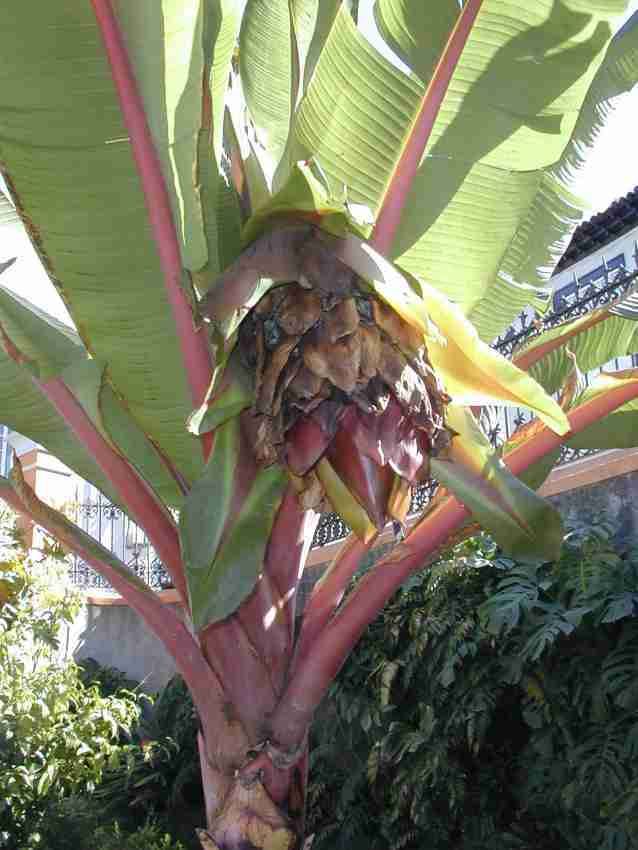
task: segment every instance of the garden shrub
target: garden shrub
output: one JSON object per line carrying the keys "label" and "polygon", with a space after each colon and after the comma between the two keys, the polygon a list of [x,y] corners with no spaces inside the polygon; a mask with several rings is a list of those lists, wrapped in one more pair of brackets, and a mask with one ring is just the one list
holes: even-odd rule
{"label": "garden shrub", "polygon": [[638,552],[615,552],[607,525],[571,532],[558,563],[532,566],[501,559],[485,537],[463,544],[401,590],[369,629],[337,679],[322,710],[316,745],[312,753],[309,817],[315,835],[313,850],[411,848],[474,850],[494,847],[527,850],[625,850],[638,844]]}
{"label": "garden shrub", "polygon": [[61,567],[49,558],[28,557],[5,536],[1,559],[3,581],[12,588],[0,607],[0,847],[12,850],[41,846],[40,828],[51,802],[74,793],[93,791],[106,767],[113,767],[124,757],[127,747],[121,743],[122,733],[130,730],[140,714],[136,696],[122,691],[118,696],[102,697],[97,687],[84,685],[77,665],[60,657],[60,635],[62,628],[73,621],[79,609],[80,597],[63,584]]}

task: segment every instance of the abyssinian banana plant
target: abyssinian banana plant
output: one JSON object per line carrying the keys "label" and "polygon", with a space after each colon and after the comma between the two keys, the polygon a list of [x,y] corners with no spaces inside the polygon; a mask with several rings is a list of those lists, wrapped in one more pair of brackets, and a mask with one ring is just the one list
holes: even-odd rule
{"label": "abyssinian banana plant", "polygon": [[[604,375],[582,394],[576,373],[636,349],[631,314],[608,308],[540,336],[508,361],[487,345],[526,305],[542,311],[549,301],[539,275],[551,268],[580,213],[565,184],[604,119],[610,98],[631,88],[637,75],[638,29],[631,21],[612,39],[624,1],[494,0],[385,0],[351,5],[333,0],[62,0],[54,5],[25,0],[7,12],[0,68],[0,160],[8,197],[0,199],[2,220],[20,220],[74,321],[74,331],[29,304],[30,280],[20,278],[20,294],[0,288],[0,420],[42,444],[125,509],[145,530],[172,579],[182,610],[179,616],[116,558],[30,490],[17,463],[0,494],[107,578],[167,647],[191,690],[200,720],[199,744],[208,821],[199,838],[206,849],[295,848],[302,846],[308,732],[316,706],[359,636],[402,581],[479,524],[519,559],[554,558],[561,544],[560,519],[536,493],[564,441],[580,446],[634,446],[638,377],[633,372]],[[301,618],[295,613],[295,597],[319,513],[335,509],[354,530],[309,598]],[[526,406],[537,416],[497,452],[479,428],[477,410],[487,404]],[[362,557],[389,523],[397,544],[345,594]],[[423,517],[408,524],[411,489],[433,476],[441,485]],[[380,37],[396,56],[389,62],[368,39],[372,9]]]}

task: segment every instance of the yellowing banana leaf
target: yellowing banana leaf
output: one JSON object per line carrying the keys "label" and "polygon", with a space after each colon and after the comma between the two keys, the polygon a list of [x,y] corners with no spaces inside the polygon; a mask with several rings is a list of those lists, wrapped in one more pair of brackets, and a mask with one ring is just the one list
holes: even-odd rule
{"label": "yellowing banana leaf", "polygon": [[550,428],[561,434],[570,430],[565,414],[532,378],[479,339],[475,329],[463,315],[459,308],[434,288],[420,281],[421,297],[417,294],[399,270],[360,239],[352,235],[339,242],[339,257],[362,277],[368,280],[375,291],[408,322],[423,333],[432,364],[444,382],[445,388],[457,405],[506,404],[525,406],[535,411]]}
{"label": "yellowing banana leaf", "polygon": [[552,560],[559,556],[563,536],[560,516],[554,508],[510,472],[491,445],[468,410],[451,404],[446,414],[447,425],[456,433],[451,442],[448,455],[431,459],[432,474],[470,510],[477,521],[492,535],[508,554],[521,560]]}
{"label": "yellowing banana leaf", "polygon": [[239,418],[234,417],[218,427],[213,451],[201,477],[193,485],[186,498],[179,522],[180,539],[188,586],[190,602],[194,626],[199,630],[230,615],[252,590],[261,570],[270,530],[287,482],[285,472],[276,468],[257,471],[246,457],[240,457],[241,429]]}
{"label": "yellowing banana leaf", "polygon": [[322,458],[316,466],[315,471],[324,489],[332,507],[359,538],[364,542],[368,542],[377,534],[377,530],[366,512],[339,476],[326,458]]}

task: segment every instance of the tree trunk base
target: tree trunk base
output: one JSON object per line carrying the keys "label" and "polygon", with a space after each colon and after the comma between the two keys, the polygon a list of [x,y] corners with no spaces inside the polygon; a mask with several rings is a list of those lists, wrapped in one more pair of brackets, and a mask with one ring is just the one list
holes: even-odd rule
{"label": "tree trunk base", "polygon": [[237,776],[219,813],[208,830],[198,830],[198,837],[204,850],[296,850],[300,845],[300,838],[291,822],[278,808],[268,794],[259,778],[254,777],[249,780]]}

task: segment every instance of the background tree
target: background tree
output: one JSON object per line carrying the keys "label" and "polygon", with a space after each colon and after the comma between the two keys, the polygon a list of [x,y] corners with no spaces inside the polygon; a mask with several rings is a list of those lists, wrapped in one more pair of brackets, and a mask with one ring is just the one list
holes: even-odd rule
{"label": "background tree", "polygon": [[[315,707],[364,629],[403,581],[476,520],[519,559],[552,559],[561,547],[560,521],[534,491],[563,440],[630,442],[638,378],[633,372],[601,380],[581,397],[567,351],[593,331],[583,323],[557,329],[507,362],[485,344],[527,304],[546,306],[548,294],[523,283],[556,258],[557,244],[580,214],[563,182],[603,120],[608,98],[634,84],[637,34],[632,25],[611,43],[611,21],[625,3],[543,0],[523,10],[517,2],[415,3],[377,0],[374,13],[383,36],[411,69],[406,74],[381,57],[360,32],[347,4],[306,0],[213,0],[39,4],[29,0],[13,8],[0,68],[0,155],[11,201],[74,320],[77,334],[6,291],[0,291],[2,420],[41,443],[120,505],[144,528],[174,583],[191,629],[117,559],[31,493],[17,463],[10,479],[0,481],[1,495],[103,574],[163,641],[191,691],[201,726],[199,743],[209,821],[201,843],[214,848],[297,847],[303,833],[307,737]],[[312,596],[297,635],[293,602],[319,509],[337,509],[355,531]],[[445,486],[407,537],[343,600],[344,590],[359,561],[388,520],[404,525],[412,486],[432,474]],[[487,403],[525,405],[539,415],[500,454],[490,447],[471,410]],[[634,350],[631,320],[611,314],[599,317],[594,360],[621,344],[611,325],[624,322],[624,348]],[[540,386],[550,366],[556,386],[568,382],[558,404]]]}

